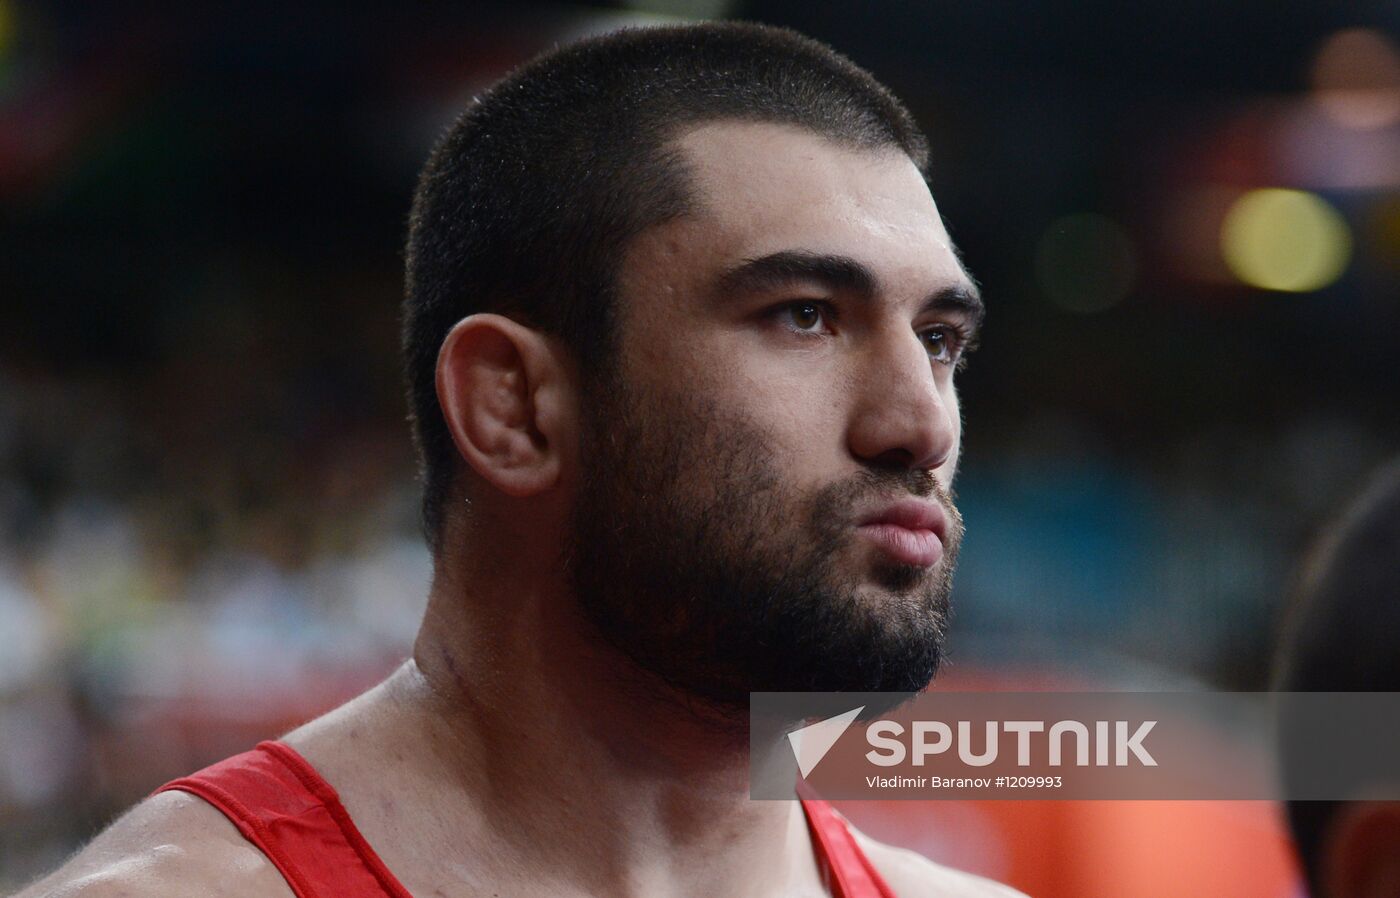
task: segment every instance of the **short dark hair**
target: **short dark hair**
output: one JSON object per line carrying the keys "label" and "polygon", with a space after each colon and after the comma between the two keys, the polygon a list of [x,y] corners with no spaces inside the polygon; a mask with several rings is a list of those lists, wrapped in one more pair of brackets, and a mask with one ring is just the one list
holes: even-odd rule
{"label": "short dark hair", "polygon": [[417,183],[407,244],[403,344],[411,416],[421,467],[424,529],[435,550],[440,548],[444,506],[458,462],[435,392],[435,365],[442,342],[456,321],[477,312],[498,312],[561,339],[575,355],[587,384],[613,357],[616,267],[628,241],[644,229],[686,213],[690,193],[683,164],[669,144],[687,127],[721,119],[793,124],[840,143],[867,148],[898,147],[924,172],[927,164],[927,142],[905,107],[871,75],[827,46],[786,29],[732,22],[621,30],[553,49],[513,72],[472,103],[436,145]]}
{"label": "short dark hair", "polygon": [[[1297,583],[1277,655],[1274,685],[1279,692],[1359,692],[1400,690],[1400,635],[1400,508],[1400,459],[1379,470],[1368,486],[1307,557]],[[1314,894],[1319,894],[1320,864],[1328,829],[1341,803],[1336,801],[1290,801],[1286,807],[1298,852]],[[1304,762],[1289,751],[1301,723],[1292,720],[1286,703],[1280,707],[1280,753],[1285,784],[1291,780],[1294,768]]]}

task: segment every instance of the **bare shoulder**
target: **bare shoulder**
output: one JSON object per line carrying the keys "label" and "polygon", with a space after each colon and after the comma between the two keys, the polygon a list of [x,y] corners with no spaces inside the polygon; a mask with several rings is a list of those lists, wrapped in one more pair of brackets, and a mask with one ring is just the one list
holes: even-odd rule
{"label": "bare shoulder", "polygon": [[57,871],[23,890],[14,898],[171,898],[198,895],[213,898],[264,898],[291,898],[292,892],[277,870],[258,849],[249,843],[221,813],[198,798],[182,792],[164,792],[145,800],[111,825]]}
{"label": "bare shoulder", "polygon": [[899,898],[1027,898],[1021,892],[987,879],[940,865],[915,852],[878,842],[848,824],[862,850]]}

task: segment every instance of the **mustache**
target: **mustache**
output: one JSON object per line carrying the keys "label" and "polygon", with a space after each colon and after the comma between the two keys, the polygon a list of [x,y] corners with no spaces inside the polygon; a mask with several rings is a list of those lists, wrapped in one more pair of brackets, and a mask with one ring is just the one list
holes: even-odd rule
{"label": "mustache", "polygon": [[[941,487],[932,471],[927,468],[909,472],[907,477],[909,490],[917,496],[926,497],[934,494]],[[940,496],[940,502],[944,501],[944,497]],[[952,501],[949,496],[946,503]]]}

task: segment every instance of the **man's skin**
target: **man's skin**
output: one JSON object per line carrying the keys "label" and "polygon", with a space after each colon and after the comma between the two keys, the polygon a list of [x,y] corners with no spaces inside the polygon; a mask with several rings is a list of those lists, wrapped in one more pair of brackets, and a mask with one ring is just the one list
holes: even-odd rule
{"label": "man's skin", "polygon": [[[576,366],[560,343],[498,315],[482,314],[462,321],[443,345],[437,389],[466,474],[470,514],[448,513],[449,524],[414,657],[381,686],[285,737],[337,790],[366,839],[416,896],[757,896],[825,894],[799,804],[748,799],[748,734],[661,686],[603,643],[582,617],[558,562],[580,476],[579,437],[582,408]],[[918,332],[958,322],[963,310],[926,307],[928,298],[954,287],[973,293],[920,173],[901,151],[849,149],[804,130],[770,124],[719,122],[692,129],[677,139],[692,166],[701,202],[694,214],[650,229],[634,240],[621,265],[620,365],[634,385],[652,396],[699,394],[763,433],[792,486],[815,490],[877,461],[930,470],[948,488],[957,465],[961,428],[952,364]],[[215,809],[184,793],[163,793],[142,803],[58,872],[22,896],[291,895],[280,875]],[[861,297],[826,283],[797,281],[737,292],[719,291],[721,276],[739,264],[777,252],[849,257],[875,275],[875,294]],[[1011,891],[858,836],[869,857],[900,896],[1015,895]],[[854,534],[842,549],[852,571],[868,571],[884,549]],[[894,600],[869,577],[862,579],[862,601]],[[789,308],[800,301],[831,302],[836,314]]]}

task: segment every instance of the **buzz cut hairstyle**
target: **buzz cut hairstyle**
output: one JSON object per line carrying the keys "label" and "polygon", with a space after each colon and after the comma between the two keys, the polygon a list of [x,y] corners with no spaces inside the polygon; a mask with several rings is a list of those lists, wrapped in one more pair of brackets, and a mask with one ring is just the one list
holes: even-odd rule
{"label": "buzz cut hairstyle", "polygon": [[418,180],[409,221],[402,341],[409,407],[423,488],[423,527],[435,555],[441,550],[446,503],[457,479],[458,457],[436,396],[435,369],[441,346],[454,324],[473,313],[495,312],[561,340],[574,356],[587,391],[614,359],[618,264],[630,240],[646,229],[687,214],[694,194],[675,140],[694,127],[718,120],[792,125],[843,145],[870,150],[897,148],[926,175],[929,145],[906,107],[871,75],[824,44],[787,29],[748,23],[726,22],[625,29],[558,47],[527,62],[475,99],[437,142]]}

